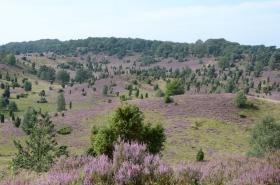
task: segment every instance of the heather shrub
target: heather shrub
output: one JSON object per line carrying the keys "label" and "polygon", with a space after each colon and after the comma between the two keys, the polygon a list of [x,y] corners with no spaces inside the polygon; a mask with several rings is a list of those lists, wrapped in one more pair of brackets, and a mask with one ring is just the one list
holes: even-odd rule
{"label": "heather shrub", "polygon": [[181,162],[174,168],[162,161],[159,155],[154,155],[149,153],[146,145],[142,144],[120,142],[114,146],[114,151],[112,159],[104,155],[97,157],[86,156],[65,158],[59,160],[49,172],[30,177],[24,173],[18,175],[13,178],[3,181],[5,185],[13,185],[17,184],[24,185],[62,185],[66,184],[71,185],[150,185],[221,185],[225,184],[230,185],[276,185],[280,184],[280,170],[277,164],[280,160],[280,151],[267,154],[264,158],[256,158],[240,156],[219,156],[209,161],[187,163]]}
{"label": "heather shrub", "polygon": [[176,175],[176,183],[179,184],[200,185],[200,180],[202,176],[202,172],[200,171],[200,167],[199,165],[188,163],[190,164],[186,164],[182,162],[181,163],[177,165],[176,170],[175,177]]}
{"label": "heather shrub", "polygon": [[110,160],[107,156],[103,155],[100,156],[96,158],[95,158],[87,165],[86,166],[84,170],[84,176],[85,176],[83,181],[84,185],[99,184],[97,183],[108,184],[112,184],[113,182],[113,175],[112,164]]}
{"label": "heather shrub", "polygon": [[143,145],[135,143],[128,143],[120,142],[120,144],[115,145],[115,148],[113,158],[113,168],[115,172],[115,181],[119,184],[125,185],[132,184],[155,184],[168,185],[172,183],[173,179],[173,172],[170,166],[169,166],[162,161],[158,155],[153,155],[148,153],[146,145]]}

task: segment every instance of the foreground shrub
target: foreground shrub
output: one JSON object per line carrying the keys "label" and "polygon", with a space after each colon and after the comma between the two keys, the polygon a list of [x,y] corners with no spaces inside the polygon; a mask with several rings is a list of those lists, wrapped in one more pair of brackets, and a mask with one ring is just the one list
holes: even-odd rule
{"label": "foreground shrub", "polygon": [[115,142],[119,139],[128,142],[135,141],[147,144],[149,152],[154,153],[159,153],[163,148],[163,144],[165,141],[165,136],[163,127],[160,125],[153,126],[150,124],[144,124],[144,117],[143,112],[140,111],[138,107],[130,105],[126,105],[116,109],[115,113],[108,127],[103,127],[99,129],[93,129],[95,130],[92,134],[91,139],[92,147],[88,150],[90,154],[95,154],[99,155],[104,154],[112,158],[113,152],[113,147]]}
{"label": "foreground shrub", "polygon": [[250,154],[254,156],[258,156],[262,155],[266,152],[278,150],[280,149],[280,123],[276,122],[274,118],[270,116],[265,116],[260,122],[256,124],[252,131],[250,142],[251,146],[251,149]]}
{"label": "foreground shrub", "polygon": [[22,145],[20,141],[14,141],[15,146],[18,151],[12,161],[13,170],[17,172],[19,170],[24,169],[32,171],[40,172],[44,172],[49,170],[54,163],[56,158],[60,156],[60,154],[65,154],[66,148],[58,146],[55,139],[54,130],[54,125],[50,120],[48,115],[40,115],[40,117],[33,112],[31,116],[35,118],[31,120],[33,127],[29,130],[29,134],[26,140],[25,145]]}
{"label": "foreground shrub", "polygon": [[218,156],[210,161],[186,163],[181,161],[177,166],[173,168],[163,161],[159,156],[148,153],[146,146],[141,144],[120,142],[114,146],[114,151],[112,159],[104,155],[97,157],[86,156],[80,157],[73,157],[59,160],[49,172],[30,177],[24,173],[18,175],[12,179],[7,179],[0,184],[11,185],[83,185],[149,185],[221,185],[225,184],[232,185],[276,185],[280,184],[280,171],[279,167],[280,155],[280,151],[267,154],[264,158],[251,158],[240,156]]}

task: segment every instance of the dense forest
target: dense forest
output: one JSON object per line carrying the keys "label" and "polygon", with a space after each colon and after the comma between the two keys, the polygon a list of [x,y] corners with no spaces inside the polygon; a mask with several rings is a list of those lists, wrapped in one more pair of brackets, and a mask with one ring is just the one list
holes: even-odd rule
{"label": "dense forest", "polygon": [[[204,57],[214,56],[215,57],[224,57],[229,60],[234,61],[250,55],[252,62],[262,62],[265,66],[269,64],[269,62],[273,63],[275,60],[279,61],[280,50],[275,47],[276,46],[267,47],[263,45],[255,46],[240,45],[238,43],[226,41],[225,39],[209,39],[204,42],[199,40],[194,43],[181,43],[158,41],[154,41],[141,39],[119,38],[112,38],[90,38],[77,40],[61,41],[56,39],[52,40],[48,39],[35,41],[14,43],[9,43],[0,47],[0,52],[11,52],[16,54],[25,53],[34,53],[53,52],[57,54],[73,56],[90,52],[97,53],[105,53],[109,55],[116,55],[121,58],[132,53],[139,53],[156,57],[161,57],[166,58],[170,57],[182,60],[189,56]],[[275,66],[279,69],[279,64]]]}

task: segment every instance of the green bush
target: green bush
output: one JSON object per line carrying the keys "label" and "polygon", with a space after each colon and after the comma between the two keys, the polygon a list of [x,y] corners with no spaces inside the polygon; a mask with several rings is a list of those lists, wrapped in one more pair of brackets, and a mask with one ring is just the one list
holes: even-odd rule
{"label": "green bush", "polygon": [[59,93],[57,100],[57,111],[60,112],[66,110],[66,104],[64,96],[64,93]]}
{"label": "green bush", "polygon": [[163,91],[161,89],[157,89],[156,94],[154,94],[158,97],[163,97],[165,95]]}
{"label": "green bush", "polygon": [[178,79],[175,79],[167,83],[166,88],[166,95],[170,96],[175,95],[185,94],[184,93],[185,91],[183,82],[182,81]]}
{"label": "green bush", "polygon": [[280,149],[280,126],[279,122],[276,122],[274,118],[270,116],[265,116],[260,122],[256,124],[252,131],[250,140],[251,150],[248,154],[255,156],[260,156],[267,152],[271,151],[278,150]]}
{"label": "green bush", "polygon": [[196,156],[196,160],[199,161],[203,161],[204,159],[204,153],[202,149],[200,149],[197,154]]}
{"label": "green bush", "polygon": [[143,112],[140,111],[138,107],[131,105],[126,105],[116,109],[115,113],[108,127],[103,127],[99,129],[93,128],[91,138],[91,147],[88,151],[88,154],[95,154],[99,155],[101,154],[105,154],[111,157],[113,153],[113,145],[118,139],[122,140],[126,142],[135,141],[147,144],[150,153],[159,153],[163,148],[163,144],[166,140],[163,127],[160,125],[153,126],[150,124],[144,124],[144,117]]}
{"label": "green bush", "polygon": [[235,96],[234,100],[234,104],[239,108],[244,108],[247,104],[247,98],[244,92],[245,91],[239,91]]}
{"label": "green bush", "polygon": [[172,103],[173,101],[173,99],[169,96],[168,95],[164,97],[164,102],[167,103]]}
{"label": "green bush", "polygon": [[37,172],[45,172],[49,170],[57,159],[61,156],[61,154],[67,153],[60,151],[68,149],[64,147],[62,148],[58,145],[55,139],[54,128],[54,124],[50,121],[50,117],[47,114],[43,115],[39,115],[33,111],[31,114],[32,119],[31,121],[33,126],[28,135],[25,141],[25,144],[22,144],[21,141],[14,141],[15,146],[17,150],[17,152],[14,157],[12,161],[12,168],[16,173],[24,169]]}
{"label": "green bush", "polygon": [[25,81],[24,84],[24,90],[27,91],[31,91],[32,89],[32,83],[28,81]]}
{"label": "green bush", "polygon": [[57,133],[61,135],[65,135],[72,134],[70,133],[74,130],[69,126],[65,127],[64,127],[58,130]]}
{"label": "green bush", "polygon": [[14,112],[18,111],[18,109],[17,105],[14,101],[10,101],[8,107],[9,110]]}

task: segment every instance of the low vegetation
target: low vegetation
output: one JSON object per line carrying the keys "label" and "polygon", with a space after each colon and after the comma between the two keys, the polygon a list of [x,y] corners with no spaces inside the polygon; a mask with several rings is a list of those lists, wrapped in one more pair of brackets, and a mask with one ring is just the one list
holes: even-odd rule
{"label": "low vegetation", "polygon": [[89,38],[82,40],[63,41],[53,40],[44,40],[20,43],[11,43],[0,47],[0,184],[69,185],[91,184],[106,185],[180,185],[184,184],[199,185],[217,184],[260,185],[275,185],[280,183],[280,145],[280,118],[279,97],[280,87],[278,71],[280,67],[279,49],[274,47],[256,46],[246,46],[220,39],[211,39],[188,44],[137,39],[101,38]]}

